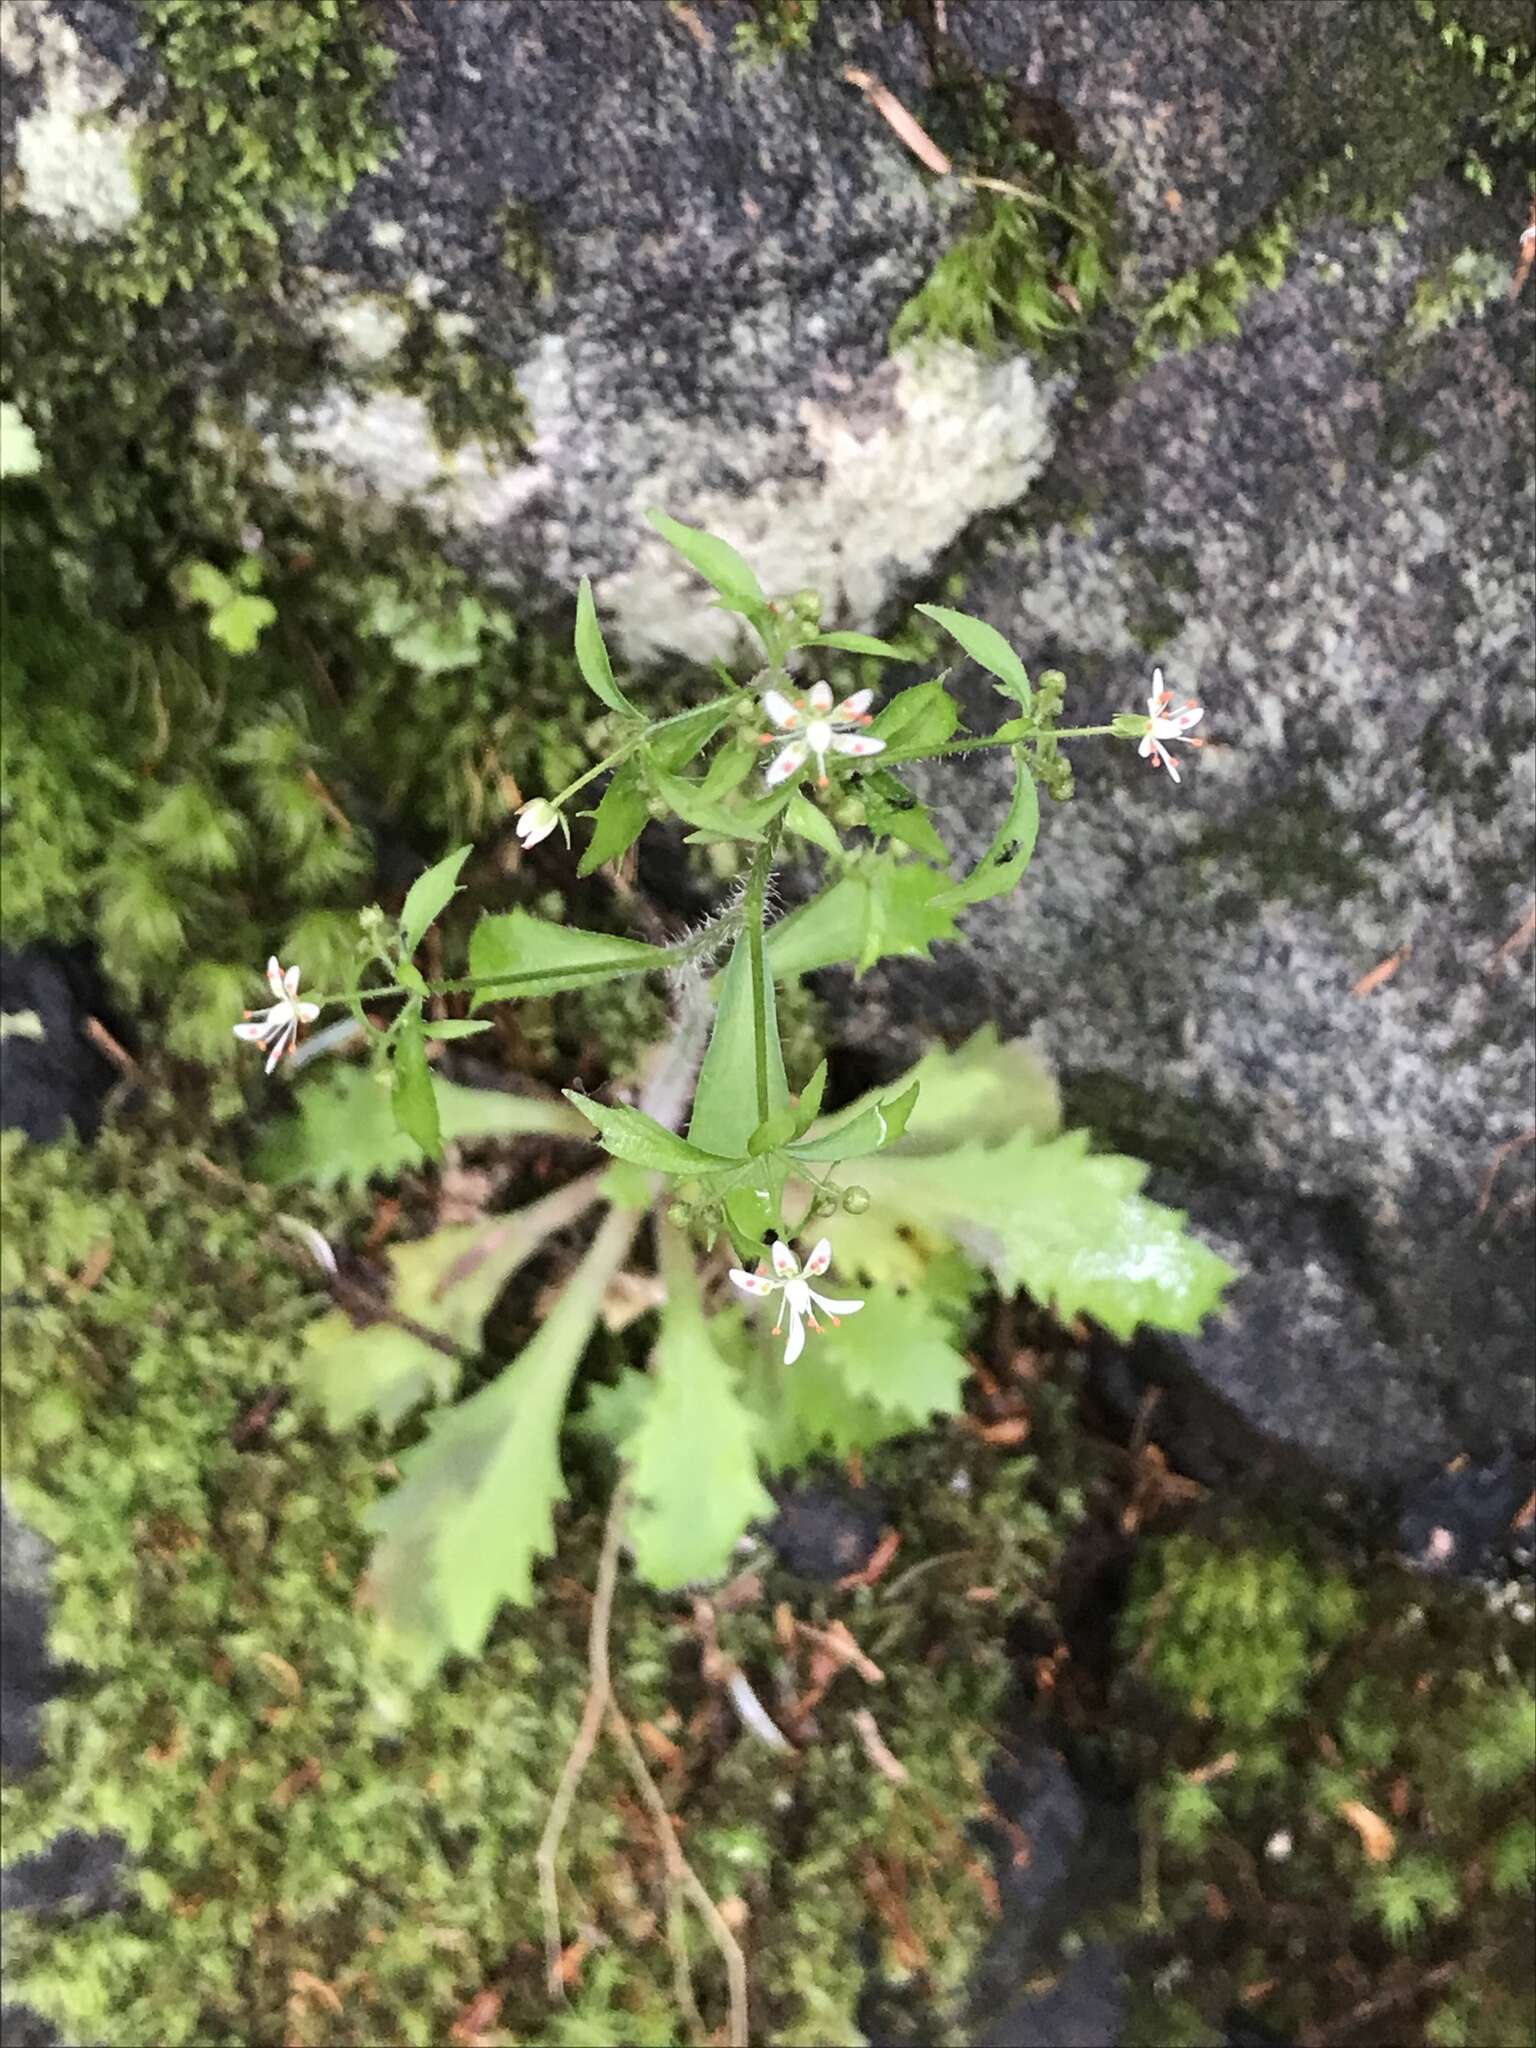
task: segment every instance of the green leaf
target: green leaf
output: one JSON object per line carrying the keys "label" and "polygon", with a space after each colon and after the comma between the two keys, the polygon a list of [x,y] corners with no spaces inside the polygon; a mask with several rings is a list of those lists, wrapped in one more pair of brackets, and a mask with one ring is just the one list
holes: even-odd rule
{"label": "green leaf", "polygon": [[1032,693],[1028,673],[1019,657],[999,632],[989,624],[962,612],[931,604],[919,604],[915,609],[933,620],[952,636],[977,663],[1002,681],[1008,693],[1026,710],[1030,707]]}
{"label": "green leaf", "polygon": [[633,758],[621,766],[613,776],[595,811],[592,838],[578,866],[578,877],[588,876],[598,868],[621,857],[641,834],[650,817],[649,802],[639,761]]}
{"label": "green leaf", "polygon": [[908,660],[912,657],[884,641],[866,634],[850,631],[836,631],[819,635],[799,644],[804,647],[823,647],[899,661]]}
{"label": "green leaf", "polygon": [[735,809],[705,795],[702,784],[664,771],[653,763],[650,772],[651,784],[657,795],[663,798],[679,818],[698,829],[726,839],[757,842],[763,837],[761,827],[767,817],[787,804],[789,792],[778,793],[755,804]]}
{"label": "green leaf", "polygon": [[736,711],[733,703],[706,704],[657,730],[649,743],[650,760],[664,771],[674,773],[686,767]]}
{"label": "green leaf", "polygon": [[469,977],[506,982],[505,992],[493,988],[475,993],[474,1007],[516,996],[544,996],[639,972],[655,971],[670,966],[672,957],[666,950],[630,939],[554,924],[519,909],[508,913],[483,916],[470,936]]}
{"label": "green leaf", "polygon": [[1035,782],[1021,752],[1015,752],[1015,788],[1009,811],[991,847],[965,880],[936,899],[940,906],[948,908],[973,904],[1007,893],[1015,886],[1030,863],[1036,843],[1040,821],[1039,802]]}
{"label": "green leaf", "polygon": [[399,922],[401,949],[407,957],[413,955],[422,938],[456,893],[458,875],[473,849],[467,844],[438,862],[415,880],[406,895]]}
{"label": "green leaf", "polygon": [[445,1042],[477,1035],[493,1028],[490,1020],[436,1019],[426,1022],[426,1036],[429,1042]]}
{"label": "green leaf", "polygon": [[941,682],[931,681],[912,686],[901,692],[889,702],[874,720],[870,732],[885,741],[888,749],[903,752],[925,752],[943,745],[953,734],[959,723],[959,709]]}
{"label": "green leaf", "polygon": [[368,1577],[386,1651],[419,1683],[452,1651],[469,1656],[479,1650],[501,1603],[529,1604],[534,1563],[554,1549],[553,1508],[566,1494],[557,1447],[569,1386],[590,1333],[601,1291],[578,1270],[526,1349],[489,1386],[432,1419],[426,1440],[400,1456],[401,1480],[373,1509],[368,1524],[380,1536]]}
{"label": "green leaf", "polygon": [[472,1353],[481,1349],[483,1322],[511,1276],[552,1234],[568,1226],[597,1199],[596,1190],[575,1184],[496,1221],[444,1227],[421,1240],[389,1248],[390,1284],[383,1304],[417,1328],[382,1319],[361,1324],[339,1307],[307,1326],[297,1384],[320,1406],[332,1430],[347,1430],[371,1412],[389,1430],[423,1398],[447,1399],[459,1381],[461,1362],[429,1339]]}
{"label": "green leaf", "polygon": [[[339,1067],[298,1088],[298,1115],[276,1125],[258,1147],[251,1167],[256,1178],[276,1187],[303,1181],[322,1190],[379,1177],[392,1180],[424,1159],[421,1147],[396,1126],[389,1094],[365,1067]],[[432,1082],[444,1142],[532,1133],[590,1139],[590,1126],[563,1102],[463,1087],[434,1076]]]}
{"label": "green leaf", "polygon": [[654,507],[645,514],[650,525],[726,599],[728,608],[749,615],[767,609],[767,599],[752,569],[729,543],[700,529],[690,528]]}
{"label": "green leaf", "polygon": [[828,1062],[823,1057],[795,1104],[796,1114],[795,1132],[797,1136],[804,1134],[819,1115],[828,1079]]}
{"label": "green leaf", "polygon": [[565,1090],[566,1097],[597,1129],[601,1145],[612,1157],[646,1169],[676,1176],[695,1176],[738,1164],[737,1158],[714,1153],[684,1139],[643,1112],[630,1107],[603,1105],[573,1090]]}
{"label": "green leaf", "polygon": [[[744,929],[737,937],[720,986],[718,1011],[696,1088],[689,1130],[690,1143],[733,1160],[746,1156],[749,1142],[760,1121],[756,1091],[756,1028],[754,1024],[750,932]],[[788,1106],[788,1091],[779,1036],[775,995],[771,968],[765,975],[761,1028],[767,1048],[769,1114]]]}
{"label": "green leaf", "polygon": [[882,956],[927,957],[933,942],[956,936],[955,916],[938,901],[953,884],[922,862],[899,862],[888,852],[861,861],[856,868],[770,929],[767,942],[770,970],[779,981],[845,962],[856,961],[862,971]]}
{"label": "green leaf", "polygon": [[589,578],[582,577],[578,593],[574,644],[578,666],[587,685],[606,707],[623,715],[637,718],[641,715],[617,686],[596,611]]}
{"label": "green leaf", "polygon": [[864,804],[867,825],[873,834],[896,839],[938,866],[947,866],[950,857],[949,850],[934,826],[928,810],[892,773],[884,772],[865,776],[860,792]]}
{"label": "green leaf", "polygon": [[662,1230],[662,1267],[668,1291],[652,1371],[656,1386],[637,1428],[623,1447],[633,1499],[627,1528],[639,1574],[660,1591],[672,1591],[695,1581],[716,1578],[728,1568],[735,1545],[750,1524],[773,1514],[774,1504],[759,1478],[756,1419],[738,1396],[731,1367],[714,1346],[700,1304],[697,1279],[685,1244],[674,1230]]}
{"label": "green leaf", "polygon": [[[948,1150],[971,1141],[990,1147],[1022,1132],[1037,1140],[1054,1138],[1062,1128],[1059,1092],[1049,1066],[1026,1040],[1001,1041],[996,1025],[983,1026],[959,1048],[934,1047],[902,1079],[908,1085],[919,1085],[920,1094],[901,1141],[901,1152]],[[885,1091],[872,1089],[855,1108],[874,1102]]]}
{"label": "green leaf", "polygon": [[211,615],[208,625],[209,634],[234,655],[244,655],[254,651],[262,631],[277,618],[276,607],[265,597],[246,593],[234,597]]}
{"label": "green leaf", "polygon": [[885,1292],[871,1295],[862,1310],[809,1340],[852,1398],[869,1401],[910,1427],[925,1423],[934,1415],[957,1415],[963,1407],[961,1391],[971,1367],[955,1347],[947,1324],[922,1293],[900,1294]]}
{"label": "green leaf", "polygon": [[1217,1304],[1233,1270],[1188,1232],[1184,1216],[1139,1194],[1147,1167],[1120,1155],[1089,1153],[1088,1133],[1076,1130],[1042,1144],[1021,1133],[992,1148],[974,1141],[938,1153],[880,1155],[863,1165],[860,1176],[875,1201],[918,1228],[948,1230],[967,1251],[987,1265],[1005,1291],[1023,1287],[1064,1320],[1086,1313],[1123,1340],[1143,1322],[1191,1334]]}
{"label": "green leaf", "polygon": [[786,1147],[792,1160],[804,1162],[839,1161],[864,1157],[881,1150],[901,1137],[918,1099],[919,1085],[914,1082],[903,1094],[866,1106],[857,1105],[830,1121],[819,1134]]}
{"label": "green leaf", "polygon": [[425,1043],[420,1016],[420,1004],[413,1004],[415,1014],[404,1020],[393,1050],[393,1084],[391,1100],[394,1117],[399,1129],[415,1142],[431,1160],[442,1159],[442,1139],[431,1072],[426,1058]]}
{"label": "green leaf", "polygon": [[0,479],[22,478],[36,474],[41,466],[41,455],[35,435],[16,405],[10,401],[0,401]]}
{"label": "green leaf", "polygon": [[844,859],[844,848],[835,828],[824,812],[801,791],[795,790],[783,814],[786,828],[815,845],[834,859]]}
{"label": "green leaf", "polygon": [[235,595],[234,588],[226,577],[212,565],[201,559],[180,564],[171,577],[172,585],[178,595],[187,600],[201,604],[211,611],[231,602]]}

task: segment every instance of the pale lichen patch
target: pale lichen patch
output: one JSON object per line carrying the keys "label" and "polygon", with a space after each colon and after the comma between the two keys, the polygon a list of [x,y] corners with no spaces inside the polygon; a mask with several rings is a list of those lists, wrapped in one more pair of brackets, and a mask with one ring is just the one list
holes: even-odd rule
{"label": "pale lichen patch", "polygon": [[121,76],[99,58],[83,50],[73,29],[41,5],[0,9],[0,54],[13,72],[37,79],[42,89],[37,105],[17,122],[15,144],[20,184],[19,203],[31,214],[47,220],[73,240],[121,232],[140,212],[140,196],[134,173],[133,150],[139,119],[114,109],[122,84]]}

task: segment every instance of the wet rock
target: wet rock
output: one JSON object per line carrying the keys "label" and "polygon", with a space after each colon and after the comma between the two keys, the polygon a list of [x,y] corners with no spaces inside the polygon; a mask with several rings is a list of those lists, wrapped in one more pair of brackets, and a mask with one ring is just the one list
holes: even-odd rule
{"label": "wet rock", "polygon": [[804,1578],[833,1582],[863,1569],[873,1555],[887,1523],[882,1502],[869,1491],[814,1480],[785,1490],[780,1497],[779,1513],[762,1531],[783,1565]]}
{"label": "wet rock", "polygon": [[1124,1991],[1120,1953],[1107,1941],[1082,1939],[1076,1924],[1130,1884],[1134,1868],[1134,1840],[1125,1810],[1111,1793],[1096,1793],[1078,1782],[1063,1756],[1038,1737],[1015,1739],[989,1775],[989,1790],[1006,1832],[998,1865],[1001,1917],[976,1972],[967,2033],[982,2048],[1116,2048],[1124,2022]]}
{"label": "wet rock", "polygon": [[1536,1577],[1536,1458],[1511,1452],[1487,1464],[1461,1458],[1447,1467],[1424,1474],[1404,1490],[1396,1533],[1400,1555],[1423,1571],[1509,1584]]}
{"label": "wet rock", "polygon": [[36,1142],[55,1141],[70,1127],[89,1138],[98,1128],[102,1100],[117,1071],[85,1034],[86,1019],[101,1009],[100,985],[80,951],[38,944],[16,950],[0,946],[0,1128],[18,1128]]}

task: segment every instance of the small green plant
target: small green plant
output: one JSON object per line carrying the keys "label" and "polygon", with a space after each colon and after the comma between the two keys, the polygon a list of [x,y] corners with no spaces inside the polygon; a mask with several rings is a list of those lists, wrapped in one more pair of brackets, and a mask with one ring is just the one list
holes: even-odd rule
{"label": "small green plant", "polygon": [[259,553],[246,554],[228,575],[203,560],[195,560],[182,564],[172,577],[172,587],[184,601],[202,606],[208,614],[208,631],[211,637],[235,656],[253,652],[264,630],[278,617],[275,605],[260,593],[263,571]]}
{"label": "small green plant", "polygon": [[[587,584],[577,601],[575,659],[609,724],[610,750],[552,797],[525,801],[516,828],[525,851],[571,829],[575,799],[606,775],[578,875],[618,860],[657,816],[680,819],[693,843],[732,850],[747,866],[737,896],[701,928],[674,942],[555,923],[522,909],[483,913],[467,934],[463,973],[428,977],[417,957],[430,927],[452,929],[473,849],[464,846],[416,880],[397,918],[367,910],[354,971],[338,992],[300,995],[298,967],[269,963],[271,1001],[235,1028],[277,1064],[325,1007],[349,1010],[402,1138],[428,1160],[442,1155],[445,1103],[432,1072],[433,1047],[490,1030],[499,1005],[651,976],[671,987],[674,1029],[630,1101],[568,1091],[569,1111],[612,1165],[497,1225],[472,1254],[477,1279],[461,1294],[449,1281],[470,1249],[456,1241],[401,1254],[412,1327],[435,1328],[440,1299],[459,1321],[439,1339],[361,1339],[334,1317],[313,1333],[315,1389],[335,1417],[444,1401],[461,1383],[445,1356],[479,1348],[478,1313],[552,1232],[590,1210],[605,1211],[588,1251],[524,1350],[498,1377],[436,1413],[372,1518],[379,1537],[371,1583],[385,1643],[418,1682],[449,1652],[477,1652],[502,1602],[532,1599],[534,1563],[551,1549],[565,1410],[602,1301],[647,1212],[656,1208],[666,1298],[653,1366],[594,1394],[585,1426],[614,1447],[629,1477],[629,1540],[641,1574],[663,1589],[717,1574],[766,1503],[762,1479],[822,1448],[861,1449],[958,1407],[965,1370],[957,1325],[982,1275],[1127,1334],[1143,1320],[1191,1330],[1217,1299],[1228,1269],[1185,1234],[1181,1218],[1140,1196],[1141,1168],[1028,1111],[1040,1088],[1007,1093],[1017,1054],[986,1040],[828,1114],[826,1061],[792,1090],[780,1036],[777,989],[825,967],[926,955],[967,909],[1013,889],[1029,865],[1039,824],[1038,784],[1063,797],[1071,788],[1063,744],[1096,736],[1138,740],[1143,756],[1179,776],[1170,750],[1202,716],[1194,702],[1176,709],[1157,672],[1147,712],[1076,730],[1060,725],[1064,678],[1031,679],[1015,650],[986,622],[934,605],[919,610],[993,680],[1008,713],[995,730],[966,737],[943,675],[913,684],[876,711],[873,686],[844,693],[793,672],[852,658],[874,668],[899,652],[871,635],[823,631],[814,595],[773,602],[729,544],[654,512],[653,523],[759,640],[764,666],[703,704],[655,718],[616,677]],[[960,878],[906,771],[923,760],[991,751],[1011,763],[1012,795],[988,853]],[[698,1263],[722,1246],[739,1304],[770,1301],[784,1366],[773,1364],[736,1311],[716,1312]],[[775,870],[791,838],[824,864],[823,884],[790,915],[774,918]],[[872,1298],[847,1298],[826,1276],[835,1251],[822,1226],[837,1233],[839,1265],[873,1284]],[[934,1250],[959,1246],[972,1276],[955,1290]],[[360,1130],[352,1148],[362,1172],[383,1146]],[[713,1473],[707,1504],[690,1481],[703,1468]]]}

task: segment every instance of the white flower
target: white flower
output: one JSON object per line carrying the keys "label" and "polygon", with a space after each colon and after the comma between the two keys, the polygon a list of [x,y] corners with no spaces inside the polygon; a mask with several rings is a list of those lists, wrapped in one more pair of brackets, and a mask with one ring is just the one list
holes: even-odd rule
{"label": "white flower", "polygon": [[790,1247],[779,1240],[773,1243],[771,1257],[777,1279],[732,1268],[730,1280],[745,1293],[762,1298],[783,1289],[784,1307],[772,1330],[775,1336],[782,1334],[783,1314],[789,1314],[790,1332],[783,1361],[788,1365],[795,1363],[805,1346],[805,1321],[819,1334],[822,1326],[816,1321],[815,1308],[819,1307],[836,1325],[842,1317],[860,1311],[864,1301],[826,1298],[810,1288],[809,1279],[821,1276],[831,1264],[831,1244],[825,1237],[815,1245],[803,1269]]}
{"label": "white flower", "polygon": [[558,828],[569,840],[568,829],[563,815],[550,801],[540,798],[525,803],[517,813],[516,836],[525,849],[533,847],[549,836]]}
{"label": "white flower", "polygon": [[[828,786],[826,757],[829,752],[860,758],[873,755],[884,749],[885,742],[855,729],[871,723],[868,707],[873,697],[873,690],[860,690],[836,705],[830,685],[818,681],[806,696],[792,699],[773,689],[765,693],[762,706],[778,732],[796,734],[774,759],[766,772],[766,784],[774,788],[796,773],[810,754],[816,757],[819,786]],[[768,732],[760,736],[760,744],[774,744],[778,734]]]}
{"label": "white flower", "polygon": [[300,970],[296,964],[284,971],[275,956],[269,958],[266,974],[275,1002],[265,1010],[245,1012],[246,1021],[232,1027],[238,1038],[271,1048],[265,1071],[270,1075],[280,1060],[297,1042],[302,1025],[313,1022],[321,1013],[318,1005],[297,1000]]}
{"label": "white flower", "polygon": [[1165,768],[1175,784],[1181,780],[1175,761],[1162,742],[1171,738],[1195,747],[1203,745],[1203,739],[1186,737],[1190,730],[1203,716],[1203,709],[1193,698],[1177,709],[1172,709],[1172,696],[1164,687],[1162,669],[1158,667],[1153,670],[1153,692],[1147,701],[1150,726],[1138,750],[1142,758],[1150,759]]}

